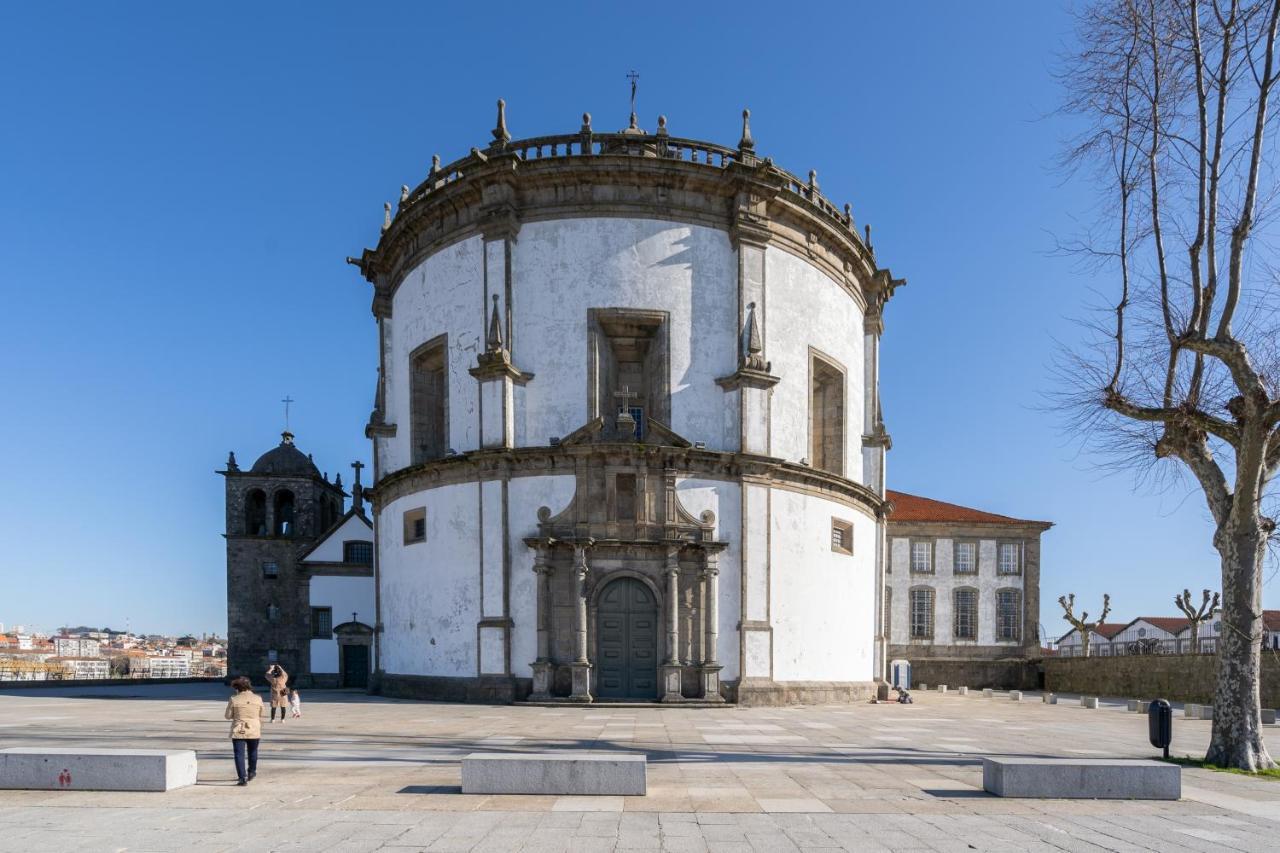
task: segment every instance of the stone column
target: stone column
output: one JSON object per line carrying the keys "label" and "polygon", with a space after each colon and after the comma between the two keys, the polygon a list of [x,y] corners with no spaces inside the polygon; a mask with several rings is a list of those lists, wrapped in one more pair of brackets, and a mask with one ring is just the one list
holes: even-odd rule
{"label": "stone column", "polygon": [[709,551],[704,555],[705,567],[702,574],[705,586],[703,662],[701,668],[704,701],[720,702],[724,701],[720,693],[719,674],[722,668],[718,661],[718,554]]}
{"label": "stone column", "polygon": [[551,698],[550,691],[554,667],[550,657],[550,629],[552,598],[551,600],[550,581],[553,571],[550,564],[547,546],[537,548],[533,570],[537,576],[536,606],[537,610],[537,660],[532,664],[533,676],[533,688],[530,699],[536,701],[545,701]]}
{"label": "stone column", "polygon": [[572,690],[569,700],[579,702],[591,702],[590,685],[590,665],[587,653],[587,608],[585,584],[588,570],[586,555],[587,544],[575,543],[574,549],[575,641],[575,661],[571,664],[572,674]]}
{"label": "stone column", "polygon": [[678,626],[680,601],[679,590],[679,545],[672,545],[667,547],[665,570],[667,577],[667,654],[666,661],[660,668],[663,687],[662,702],[678,702],[683,700],[681,678],[682,671],[679,658],[679,635]]}

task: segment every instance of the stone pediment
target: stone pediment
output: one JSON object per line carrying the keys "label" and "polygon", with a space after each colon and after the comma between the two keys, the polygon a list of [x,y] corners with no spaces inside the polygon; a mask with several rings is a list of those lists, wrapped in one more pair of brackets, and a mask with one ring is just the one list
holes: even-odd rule
{"label": "stone pediment", "polygon": [[643,438],[637,441],[629,427],[620,427],[611,419],[596,417],[561,440],[560,446],[578,446],[594,444],[614,444],[621,443],[657,447],[676,447],[685,448],[692,447],[692,443],[678,434],[668,426],[652,418],[647,420]]}

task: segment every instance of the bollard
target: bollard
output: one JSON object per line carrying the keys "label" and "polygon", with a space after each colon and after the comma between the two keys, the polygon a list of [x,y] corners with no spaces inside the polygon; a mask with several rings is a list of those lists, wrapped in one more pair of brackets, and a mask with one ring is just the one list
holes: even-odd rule
{"label": "bollard", "polygon": [[1099,706],[1099,699],[1095,696],[1081,696],[1080,703],[1082,708],[1091,709],[1097,709]]}
{"label": "bollard", "polygon": [[921,683],[917,689],[923,692],[928,690],[928,683]]}
{"label": "bollard", "polygon": [[1169,758],[1169,747],[1172,737],[1172,709],[1168,700],[1158,699],[1149,704],[1148,716],[1149,724],[1149,740],[1152,746],[1163,749],[1164,757]]}
{"label": "bollard", "polygon": [[968,690],[967,686],[959,686],[957,690],[958,695],[967,695]]}
{"label": "bollard", "polygon": [[1047,704],[1057,704],[1057,698],[1056,694],[1052,693],[1043,693],[1042,696],[1042,703]]}
{"label": "bollard", "polygon": [[993,690],[989,688],[984,688],[982,691],[983,698],[993,698]]}
{"label": "bollard", "polygon": [[1013,701],[1019,702],[1022,701],[1022,691],[1014,690],[1010,691],[1009,698]]}

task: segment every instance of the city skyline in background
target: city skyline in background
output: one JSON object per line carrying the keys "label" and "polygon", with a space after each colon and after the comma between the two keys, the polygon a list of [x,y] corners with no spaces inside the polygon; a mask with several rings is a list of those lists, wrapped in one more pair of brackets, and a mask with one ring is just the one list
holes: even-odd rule
{"label": "city skyline in background", "polygon": [[[1074,126],[1053,112],[1062,97],[1049,59],[1072,39],[1070,15],[1050,5],[931,6],[929,27],[917,26],[918,10],[832,6],[794,13],[807,47],[787,46],[753,14],[669,22],[596,6],[556,18],[512,12],[499,32],[485,10],[462,10],[451,25],[486,33],[487,55],[476,55],[462,40],[434,39],[430,51],[387,49],[435,23],[429,10],[400,5],[375,18],[338,7],[257,10],[254,28],[173,7],[87,8],[54,26],[55,8],[10,7],[0,12],[6,76],[28,82],[0,93],[9,127],[0,134],[0,251],[7,303],[0,394],[15,414],[0,424],[0,441],[27,464],[23,485],[0,494],[5,624],[142,626],[160,633],[226,633],[223,463],[231,450],[245,467],[279,442],[287,395],[295,441],[331,477],[370,457],[363,430],[372,402],[378,354],[368,286],[344,259],[377,242],[383,203],[424,178],[434,153],[446,163],[487,141],[500,95],[516,138],[575,130],[585,109],[600,130],[626,126],[631,68],[639,71],[639,123],[652,133],[662,113],[674,135],[734,143],[747,106],[758,151],[798,175],[816,168],[823,192],[871,225],[878,260],[909,281],[886,308],[881,367],[891,489],[1057,525],[1044,535],[1040,618],[1047,640],[1067,633],[1055,599],[1068,591],[1093,615],[1110,592],[1115,620],[1176,613],[1175,592],[1218,587],[1218,561],[1203,500],[1189,483],[1155,492],[1126,473],[1106,477],[1102,458],[1082,450],[1047,403],[1057,345],[1080,341],[1079,321],[1112,296],[1111,280],[1053,255],[1056,242],[1077,232],[1097,211],[1087,182],[1069,180],[1053,167]],[[1263,603],[1280,608],[1273,566]]]}

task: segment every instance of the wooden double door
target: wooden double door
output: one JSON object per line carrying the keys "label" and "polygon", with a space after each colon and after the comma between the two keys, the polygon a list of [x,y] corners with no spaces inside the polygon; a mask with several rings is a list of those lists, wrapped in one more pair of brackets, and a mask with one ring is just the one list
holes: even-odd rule
{"label": "wooden double door", "polygon": [[649,587],[635,578],[620,578],[609,583],[600,596],[597,612],[597,697],[619,699],[656,699],[658,684],[658,603]]}

